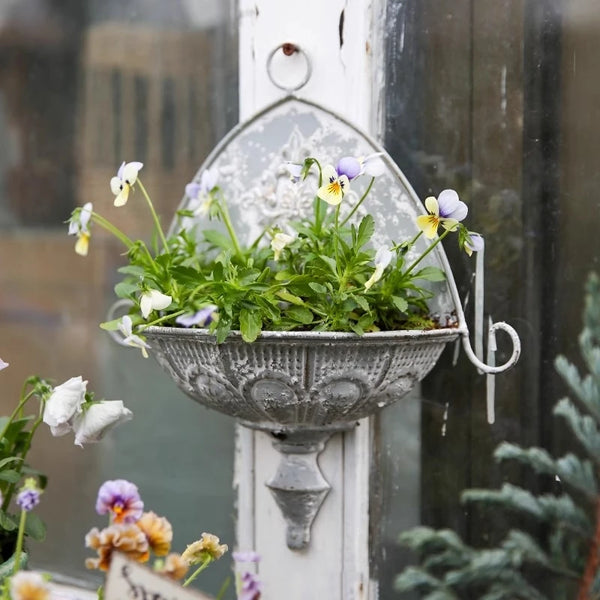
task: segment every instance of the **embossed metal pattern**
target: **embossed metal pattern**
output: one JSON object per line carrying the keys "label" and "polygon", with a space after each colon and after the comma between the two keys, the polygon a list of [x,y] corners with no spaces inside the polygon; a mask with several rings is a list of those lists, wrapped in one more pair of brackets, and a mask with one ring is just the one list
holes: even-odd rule
{"label": "embossed metal pattern", "polygon": [[221,344],[217,344],[214,337],[205,330],[184,330],[176,328],[150,327],[144,332],[158,361],[187,395],[204,405],[239,419],[248,426],[273,431],[302,428],[311,429],[341,429],[395,401],[404,395],[431,370],[447,342],[456,339],[460,333],[455,328],[420,332],[414,331],[386,332],[359,337],[353,334],[313,332],[267,332],[250,344],[242,341],[240,335],[232,334]]}

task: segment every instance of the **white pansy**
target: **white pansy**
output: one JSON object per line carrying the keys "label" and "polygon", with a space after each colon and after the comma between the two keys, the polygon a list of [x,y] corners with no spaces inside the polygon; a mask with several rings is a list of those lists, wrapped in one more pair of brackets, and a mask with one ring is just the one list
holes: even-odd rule
{"label": "white pansy", "polygon": [[55,387],[50,397],[46,402],[43,417],[43,421],[50,426],[53,436],[60,436],[69,432],[72,428],[72,422],[74,417],[82,411],[81,407],[85,400],[86,387],[88,382],[83,380],[81,376],[71,378],[62,384]]}
{"label": "white pansy", "polygon": [[382,175],[386,171],[386,167],[385,163],[381,157],[383,153],[375,153],[365,157],[361,157],[359,160],[361,164],[361,174],[365,174],[372,177],[377,177]]}
{"label": "white pansy", "polygon": [[4,361],[0,358],[0,370],[1,370],[9,366],[9,363],[8,363]]}
{"label": "white pansy", "polygon": [[281,232],[274,234],[271,244],[271,248],[274,253],[274,259],[275,261],[279,260],[280,255],[283,249],[289,244],[295,240],[294,236],[293,236]]}
{"label": "white pansy", "polygon": [[377,252],[374,259],[375,265],[375,269],[372,275],[369,280],[365,284],[365,289],[367,290],[371,288],[376,282],[380,280],[386,267],[389,265],[393,256],[392,252],[386,248],[380,248]]}
{"label": "white pansy", "polygon": [[141,295],[140,301],[140,309],[143,316],[146,320],[153,310],[162,310],[168,307],[172,302],[172,297],[164,294],[157,290],[150,290]]}
{"label": "white pansy", "polygon": [[124,315],[118,325],[119,331],[124,335],[123,344],[138,348],[142,351],[142,355],[146,358],[148,357],[147,351],[150,347],[140,336],[133,334],[132,325],[132,321],[129,315]]}
{"label": "white pansy", "polygon": [[133,416],[131,411],[124,406],[122,401],[118,400],[95,402],[86,407],[83,411],[75,417],[73,424],[73,428],[75,432],[75,444],[81,446],[85,443],[90,443],[99,441],[108,430],[120,423],[130,420]]}
{"label": "white pansy", "polygon": [[130,191],[137,180],[138,174],[144,164],[140,162],[133,162],[127,163],[123,162],[120,167],[116,176],[111,179],[110,184],[111,190],[116,197],[114,201],[114,206],[122,206],[127,203]]}

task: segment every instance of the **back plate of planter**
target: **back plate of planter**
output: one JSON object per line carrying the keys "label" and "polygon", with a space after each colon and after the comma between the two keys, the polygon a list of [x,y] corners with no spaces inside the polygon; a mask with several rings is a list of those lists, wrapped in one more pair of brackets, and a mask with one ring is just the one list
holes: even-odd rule
{"label": "back plate of planter", "polygon": [[[378,152],[387,167],[385,174],[377,177],[367,198],[354,217],[358,220],[369,212],[374,218],[376,228],[373,243],[375,247],[412,239],[418,232],[416,217],[427,212],[402,172],[387,153],[370,137],[336,114],[315,104],[290,96],[274,104],[231,131],[211,153],[194,178],[199,183],[203,170],[210,169],[216,176],[218,185],[222,190],[241,242],[252,243],[267,226],[278,226],[285,231],[289,222],[310,215],[317,186],[317,169],[313,168],[305,181],[293,183],[286,167],[286,161],[301,163],[308,156],[317,158],[322,165],[335,164],[344,156],[364,157]],[[434,292],[435,296],[430,302],[431,313],[439,315],[442,323],[449,317],[462,319],[456,287],[441,244],[423,262],[423,266],[437,266],[446,272],[447,281],[438,283],[420,282]],[[364,176],[353,181],[342,203],[342,216],[352,208],[369,185],[370,177]],[[207,216],[177,217],[171,228],[179,227],[183,218],[187,227],[197,222],[199,229],[207,228]],[[407,262],[421,254],[428,242],[421,238],[409,253]],[[185,196],[180,207],[194,209],[190,199]],[[210,228],[217,228],[219,224],[213,223]]]}

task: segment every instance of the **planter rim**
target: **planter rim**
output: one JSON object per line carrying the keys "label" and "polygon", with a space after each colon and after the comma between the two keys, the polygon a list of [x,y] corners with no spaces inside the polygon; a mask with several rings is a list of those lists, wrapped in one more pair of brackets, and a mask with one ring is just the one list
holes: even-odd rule
{"label": "planter rim", "polygon": [[[256,341],[248,344],[273,341],[321,341],[325,342],[340,341],[363,342],[395,341],[430,340],[449,341],[464,333],[462,327],[457,327],[426,330],[415,329],[411,330],[397,330],[366,333],[361,336],[352,332],[310,331],[262,331]],[[151,326],[144,329],[143,334],[152,337],[153,335],[169,337],[186,337],[206,341],[216,341],[216,336],[207,329],[195,328]],[[231,331],[224,342],[243,342],[239,331]]]}

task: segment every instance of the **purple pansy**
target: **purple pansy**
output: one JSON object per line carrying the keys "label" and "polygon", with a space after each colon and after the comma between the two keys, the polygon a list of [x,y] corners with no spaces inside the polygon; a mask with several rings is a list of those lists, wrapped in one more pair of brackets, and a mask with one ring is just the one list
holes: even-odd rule
{"label": "purple pansy", "polygon": [[144,504],[140,497],[137,486],[129,481],[120,479],[107,481],[100,487],[96,504],[96,511],[100,514],[105,514],[110,513],[112,523],[133,523],[137,522],[143,513]]}
{"label": "purple pansy", "polygon": [[242,563],[256,563],[260,561],[260,556],[257,552],[253,551],[238,551],[232,553],[233,558],[235,562]]}
{"label": "purple pansy", "polygon": [[464,248],[466,253],[471,256],[473,252],[479,252],[483,250],[485,245],[484,238],[480,234],[473,232],[468,232],[468,236],[464,243]]}
{"label": "purple pansy", "polygon": [[241,588],[238,596],[238,600],[259,600],[261,593],[262,586],[257,576],[250,572],[244,572],[241,576]]}
{"label": "purple pansy", "polygon": [[201,309],[195,313],[188,313],[181,315],[176,318],[176,323],[188,328],[199,324],[202,327],[206,327],[214,320],[217,307],[212,304]]}
{"label": "purple pansy", "polygon": [[340,159],[336,166],[336,170],[339,176],[346,175],[349,181],[354,179],[360,175],[362,170],[362,166],[359,160],[354,157],[348,156]]}

